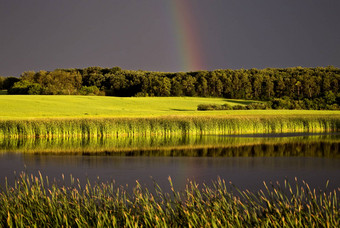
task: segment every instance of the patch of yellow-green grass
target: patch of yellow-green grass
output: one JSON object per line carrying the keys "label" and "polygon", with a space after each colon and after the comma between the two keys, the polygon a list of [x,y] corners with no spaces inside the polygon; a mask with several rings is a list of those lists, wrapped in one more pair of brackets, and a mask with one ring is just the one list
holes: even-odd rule
{"label": "patch of yellow-green grass", "polygon": [[291,116],[322,115],[340,115],[340,111],[325,111],[303,110],[235,110],[213,111],[197,111],[198,104],[223,104],[227,103],[231,105],[245,105],[255,101],[235,100],[220,98],[177,97],[112,97],[90,96],[68,96],[18,95],[5,95],[0,97],[0,119],[4,120],[15,119],[50,118],[68,118],[119,117],[148,117],[171,116],[242,116],[262,116],[267,115],[276,116],[287,115]]}
{"label": "patch of yellow-green grass", "polygon": [[48,177],[40,174],[37,176],[22,172],[13,185],[6,181],[0,195],[0,227],[52,227],[51,223],[55,227],[339,227],[339,189],[329,190],[327,181],[326,190],[311,188],[305,181],[299,182],[296,177],[294,182],[289,182],[270,184],[263,183],[264,187],[259,191],[243,191],[232,184],[226,184],[226,181],[219,178],[211,183],[204,183],[200,186],[197,182],[188,181],[183,191],[175,189],[172,179],[168,178],[171,191],[165,191],[155,182],[153,188],[146,188],[137,181],[130,194],[127,187],[119,186],[113,181],[103,183],[97,182],[92,185],[89,179],[85,185],[71,176],[70,184],[66,183],[65,178],[60,181],[49,181]]}

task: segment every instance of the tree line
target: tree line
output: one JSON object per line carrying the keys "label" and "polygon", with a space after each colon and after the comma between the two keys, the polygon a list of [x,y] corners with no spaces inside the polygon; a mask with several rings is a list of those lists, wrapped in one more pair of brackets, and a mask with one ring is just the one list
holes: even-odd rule
{"label": "tree line", "polygon": [[135,96],[188,96],[211,97],[221,97],[235,99],[271,100],[276,99],[276,104],[289,106],[297,101],[302,104],[315,103],[323,104],[322,107],[317,107],[312,109],[338,109],[340,96],[339,92],[340,68],[330,67],[305,68],[301,67],[285,68],[245,69],[235,70],[227,69],[210,71],[180,72],[174,73],[125,70],[118,67],[109,68],[91,67],[80,69],[57,69],[53,71],[25,72],[19,78],[11,77],[0,77],[0,89],[7,89],[9,94],[81,95]]}

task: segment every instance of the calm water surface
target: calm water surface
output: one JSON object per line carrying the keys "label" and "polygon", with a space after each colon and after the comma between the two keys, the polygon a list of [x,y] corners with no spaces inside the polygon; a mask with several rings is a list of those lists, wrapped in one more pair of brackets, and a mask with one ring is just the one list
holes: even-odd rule
{"label": "calm water surface", "polygon": [[[184,189],[188,179],[193,180],[200,184],[204,183],[208,184],[219,177],[243,189],[257,190],[263,187],[262,181],[282,182],[286,178],[293,181],[296,176],[299,180],[304,180],[314,188],[324,188],[328,179],[330,181],[329,190],[340,188],[340,134],[334,134],[330,135],[288,135],[228,137],[212,136],[195,138],[191,137],[154,139],[127,139],[123,141],[101,140],[94,142],[90,139],[78,141],[58,141],[46,142],[34,140],[28,141],[22,140],[0,141],[0,182],[3,186],[6,177],[11,184],[21,171],[37,175],[39,171],[45,176],[67,185],[71,175],[84,183],[88,179],[92,182],[103,182],[115,180],[117,185],[133,187],[137,180],[146,187],[152,187],[155,180],[164,190],[169,189],[168,176],[172,178],[175,188],[179,190]],[[61,175],[65,175],[65,181],[62,181]]]}

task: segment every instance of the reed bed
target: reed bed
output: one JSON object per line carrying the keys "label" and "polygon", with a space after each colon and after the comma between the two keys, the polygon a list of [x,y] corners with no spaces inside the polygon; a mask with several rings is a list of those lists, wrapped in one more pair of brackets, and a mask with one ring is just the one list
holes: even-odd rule
{"label": "reed bed", "polygon": [[236,134],[278,133],[297,132],[331,132],[340,130],[340,118],[336,115],[322,115],[318,116],[313,115],[309,116],[268,116],[264,117],[254,116],[239,116],[241,117],[229,116],[222,117],[214,116],[197,117],[189,116],[177,116],[150,118],[79,118],[69,119],[65,118],[53,119],[11,120],[0,120],[0,137],[18,138],[23,137],[66,138],[69,137],[108,137],[131,136],[149,136],[156,135],[160,136],[173,135],[181,135],[185,134],[190,135],[223,134],[225,135]]}
{"label": "reed bed", "polygon": [[6,183],[0,194],[0,226],[5,227],[339,227],[339,189],[325,193],[320,190],[312,189],[304,181],[301,186],[297,180],[291,185],[287,180],[282,187],[279,183],[268,185],[264,183],[264,189],[257,192],[242,191],[231,184],[227,184],[224,180],[219,179],[210,186],[204,185],[200,187],[194,182],[188,182],[184,191],[179,192],[174,189],[170,177],[169,182],[171,189],[168,193],[161,190],[157,183],[152,191],[143,187],[137,182],[131,194],[122,187],[117,187],[114,182],[92,184],[88,182],[83,186],[72,178],[70,187],[60,186],[55,183],[50,183],[47,177],[27,175],[23,172],[12,188]]}

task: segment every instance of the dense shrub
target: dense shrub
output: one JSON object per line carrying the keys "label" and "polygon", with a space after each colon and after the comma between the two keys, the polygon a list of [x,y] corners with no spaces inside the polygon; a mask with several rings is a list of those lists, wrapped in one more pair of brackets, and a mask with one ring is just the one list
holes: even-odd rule
{"label": "dense shrub", "polygon": [[288,98],[276,98],[271,100],[272,104],[272,108],[275,109],[294,109],[294,105],[290,99]]}
{"label": "dense shrub", "polygon": [[232,110],[233,108],[231,105],[227,104],[223,104],[222,106],[222,110]]}
{"label": "dense shrub", "polygon": [[256,109],[261,110],[270,109],[270,105],[269,107],[266,103],[251,103],[251,104],[244,106],[247,108],[245,109],[252,110]]}
{"label": "dense shrub", "polygon": [[0,90],[4,90],[4,88],[3,84],[4,84],[5,77],[0,76]]}
{"label": "dense shrub", "polygon": [[25,94],[36,95],[41,94],[42,90],[42,88],[40,84],[36,83],[32,83],[26,80],[22,80],[15,83],[14,84],[8,91],[9,94]]}
{"label": "dense shrub", "polygon": [[16,82],[20,81],[20,79],[16,77],[6,77],[3,82],[2,87],[2,89],[7,90],[8,90],[13,87],[13,86]]}
{"label": "dense shrub", "polygon": [[234,108],[231,105],[227,104],[220,105],[216,104],[200,104],[199,106],[198,104],[197,110],[203,111],[208,110],[231,110]]}
{"label": "dense shrub", "polygon": [[247,110],[247,107],[242,105],[235,105],[234,107],[233,105],[233,110]]}
{"label": "dense shrub", "polygon": [[259,110],[274,109],[307,110],[340,110],[338,103],[329,104],[322,98],[317,98],[313,100],[306,99],[302,100],[292,100],[287,97],[283,98],[285,99],[277,98],[273,99],[269,102],[263,103],[255,102],[257,103],[251,103],[247,105],[239,105],[231,106],[227,104],[222,105],[214,104],[202,104],[198,105],[197,110],[203,111],[208,110]]}
{"label": "dense shrub", "polygon": [[308,99],[298,100],[293,100],[288,97],[280,98],[276,98],[271,100],[270,105],[272,109],[297,109],[318,110],[339,110],[339,106],[336,102],[335,104],[336,98],[336,97],[331,94],[330,95],[331,97],[327,100],[323,98]]}
{"label": "dense shrub", "polygon": [[202,104],[198,105],[197,110],[203,111],[208,110],[248,110],[259,109],[261,110],[268,109],[271,107],[264,103],[250,103],[252,104],[244,105],[238,105],[232,106],[228,104],[219,105],[217,104]]}
{"label": "dense shrub", "polygon": [[81,95],[103,95],[103,91],[102,93],[97,86],[84,86],[80,88],[79,93]]}

